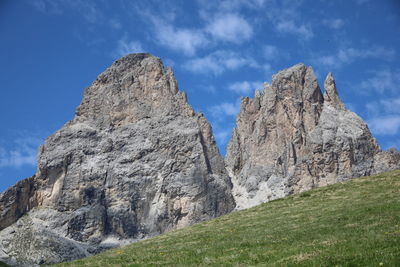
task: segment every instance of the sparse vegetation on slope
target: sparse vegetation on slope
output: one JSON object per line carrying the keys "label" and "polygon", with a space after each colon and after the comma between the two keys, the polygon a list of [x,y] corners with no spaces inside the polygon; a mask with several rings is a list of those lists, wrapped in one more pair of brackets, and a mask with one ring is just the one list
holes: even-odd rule
{"label": "sparse vegetation on slope", "polygon": [[357,179],[342,183],[316,189],[263,204],[254,208],[234,213],[184,229],[172,232],[118,249],[114,249],[98,255],[69,263],[60,264],[59,266],[130,266],[153,265],[191,266],[208,265],[249,266],[259,265],[292,266],[400,266],[400,170]]}

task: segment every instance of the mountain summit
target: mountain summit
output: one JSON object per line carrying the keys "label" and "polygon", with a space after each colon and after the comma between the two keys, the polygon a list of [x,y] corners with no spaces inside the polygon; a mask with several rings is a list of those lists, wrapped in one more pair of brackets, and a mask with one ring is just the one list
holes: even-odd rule
{"label": "mountain summit", "polygon": [[184,92],[180,91],[171,68],[165,68],[160,59],[149,54],[131,54],[116,61],[87,88],[74,118],[47,139],[39,151],[37,172],[32,177],[19,182],[0,194],[0,260],[15,266],[31,266],[71,260],[97,253],[105,249],[142,239],[209,219],[240,209],[298,192],[344,180],[400,167],[400,154],[394,151],[383,153],[365,123],[354,113],[346,109],[338,94],[333,76],[328,73],[323,96],[312,68],[299,64],[274,75],[272,85],[265,84],[263,92],[256,91],[255,98],[243,98],[235,129],[228,147],[225,163],[218,150],[210,125],[203,114],[194,112]]}
{"label": "mountain summit", "polygon": [[231,184],[212,134],[211,127],[203,115],[195,113],[187,103],[185,92],[180,92],[171,69],[165,69],[160,59],[148,54],[133,54],[116,61],[86,89],[82,102],[77,109],[75,118],[49,137],[40,149],[38,157],[38,171],[33,177],[20,182],[0,195],[0,241],[0,259],[11,264],[31,266],[37,264],[48,264],[84,257],[110,247],[141,239],[212,218],[230,212],[235,206],[231,193]]}
{"label": "mountain summit", "polygon": [[241,107],[231,139],[227,149],[226,161],[227,167],[232,176],[233,192],[238,209],[251,207],[260,203],[295,193],[345,180],[354,177],[364,176],[383,171],[399,168],[400,156],[397,152],[382,152],[376,141],[365,122],[354,113],[346,109],[338,94],[335,82],[331,72],[327,76],[324,84],[325,90],[323,95],[312,68],[299,64],[284,70],[273,76],[272,85],[265,84],[263,92],[255,95],[254,99],[246,98],[242,99]]}

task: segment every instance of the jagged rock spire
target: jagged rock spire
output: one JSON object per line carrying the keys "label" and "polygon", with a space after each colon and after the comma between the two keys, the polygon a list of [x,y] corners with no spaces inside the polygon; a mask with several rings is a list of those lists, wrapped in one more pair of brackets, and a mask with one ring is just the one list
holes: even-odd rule
{"label": "jagged rock spire", "polygon": [[256,96],[253,100],[246,98],[241,107],[233,134],[227,149],[226,163],[228,171],[232,174],[233,192],[238,209],[249,207],[275,198],[348,179],[398,167],[399,161],[395,154],[381,153],[378,145],[364,121],[354,113],[346,109],[338,94],[333,76],[330,72],[325,81],[325,93],[323,97],[312,68],[301,64],[297,64],[274,75],[272,86],[265,88],[261,97]]}
{"label": "jagged rock spire", "polygon": [[329,72],[325,80],[324,85],[325,90],[324,95],[324,102],[338,109],[343,110],[345,109],[345,106],[338,94],[335,81],[333,76],[331,72]]}

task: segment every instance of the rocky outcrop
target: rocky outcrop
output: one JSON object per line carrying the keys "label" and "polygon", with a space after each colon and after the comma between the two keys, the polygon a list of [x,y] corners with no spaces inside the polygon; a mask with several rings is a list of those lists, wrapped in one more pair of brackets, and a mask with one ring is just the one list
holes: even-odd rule
{"label": "rocky outcrop", "polygon": [[383,152],[372,135],[363,120],[354,113],[346,109],[339,97],[333,76],[329,73],[324,83],[325,91],[323,96],[312,68],[299,64],[273,75],[272,85],[265,84],[263,92],[256,91],[254,99],[242,98],[241,108],[227,151],[226,160],[227,168],[232,177],[234,197],[237,203],[237,209],[247,208],[263,202],[313,188],[338,182],[354,177],[364,176],[383,171],[400,168],[399,153],[395,151]]}
{"label": "rocky outcrop", "polygon": [[14,265],[29,266],[54,263],[86,256],[125,242],[141,239],[222,215],[231,211],[235,205],[231,192],[231,183],[214,140],[211,127],[203,115],[195,113],[188,104],[185,93],[179,90],[171,69],[165,69],[160,59],[148,54],[131,54],[115,62],[86,89],[82,102],[77,109],[75,118],[66,124],[58,131],[48,138],[40,150],[38,158],[38,170],[35,176],[19,183],[0,195],[0,260]]}
{"label": "rocky outcrop", "polygon": [[100,252],[105,249],[145,238],[225,214],[236,208],[241,209],[294,193],[360,176],[400,168],[400,155],[396,150],[382,151],[361,118],[347,109],[340,99],[332,74],[327,74],[323,96],[312,68],[299,64],[275,74],[271,85],[265,83],[263,93],[257,90],[253,99],[243,98],[235,129],[228,147],[225,163],[219,153],[209,124],[203,114],[195,113],[187,102],[185,93],[179,90],[171,69],[165,69],[160,59],[148,54],[131,54],[115,62],[88,87],[74,118],[46,140],[39,152],[37,173],[0,194],[0,260],[16,266],[32,266],[76,259]]}

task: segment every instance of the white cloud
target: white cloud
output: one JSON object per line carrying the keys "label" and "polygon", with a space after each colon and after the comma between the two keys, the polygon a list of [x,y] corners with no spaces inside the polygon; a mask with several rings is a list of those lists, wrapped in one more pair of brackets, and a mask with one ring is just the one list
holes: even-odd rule
{"label": "white cloud", "polygon": [[186,69],[192,72],[202,74],[211,74],[218,75],[225,71],[225,67],[223,63],[224,62],[220,62],[220,59],[211,55],[201,58],[196,58],[188,61],[182,66]]}
{"label": "white cloud", "polygon": [[124,56],[125,56],[131,53],[135,53],[144,52],[144,50],[141,43],[138,41],[133,41],[135,40],[129,41],[125,39],[127,38],[123,38],[118,41],[116,50],[114,51],[113,56],[118,57],[118,58]]}
{"label": "white cloud", "polygon": [[206,27],[206,32],[210,33],[213,37],[219,40],[231,42],[239,44],[251,38],[253,34],[253,30],[251,25],[242,17],[236,14],[230,13],[224,14],[219,13],[215,17]]}
{"label": "white cloud", "polygon": [[297,35],[302,39],[308,40],[312,38],[314,35],[312,30],[310,26],[306,26],[305,24],[297,24],[292,20],[282,20],[276,24],[276,29],[278,32],[285,33],[289,33]]}
{"label": "white cloud", "polygon": [[337,55],[339,60],[344,63],[349,63],[358,58],[375,58],[379,59],[392,60],[396,52],[392,49],[388,49],[384,47],[380,46],[376,46],[368,49],[361,49],[351,48],[341,49],[339,50]]}
{"label": "white cloud", "polygon": [[41,140],[36,138],[19,138],[14,141],[15,145],[11,149],[7,149],[3,147],[0,147],[0,168],[5,167],[11,167],[18,168],[24,165],[36,166],[37,153],[38,151],[38,146],[41,142]]}
{"label": "white cloud", "polygon": [[275,59],[279,57],[279,52],[277,47],[272,45],[265,45],[263,48],[263,53],[265,58],[271,60]]}
{"label": "white cloud", "polygon": [[374,46],[367,49],[359,49],[350,47],[348,48],[341,48],[331,55],[315,57],[311,60],[315,63],[330,67],[334,67],[339,68],[345,64],[349,64],[353,62],[358,59],[364,59],[371,58],[380,59],[388,61],[393,61],[395,54],[395,50],[388,48],[380,46]]}
{"label": "white cloud", "polygon": [[395,115],[400,114],[400,97],[397,98],[383,99],[376,101],[369,102],[365,104],[366,110],[369,116],[372,117],[382,116],[384,114],[389,115],[387,114]]}
{"label": "white cloud", "polygon": [[[198,49],[206,47],[210,43],[202,27],[198,28],[190,28],[180,27],[180,24],[176,20],[179,14],[184,11],[179,7],[166,1],[157,1],[143,2],[128,1],[127,4],[133,10],[134,14],[140,18],[146,25],[150,27],[151,33],[151,40],[156,44],[165,48],[190,56],[194,56],[198,50]],[[117,20],[117,23],[110,22],[111,26],[118,27],[120,23]]]}
{"label": "white cloud", "polygon": [[323,56],[319,58],[319,61],[322,65],[333,66],[337,63],[337,58],[334,56]]}
{"label": "white cloud", "polygon": [[45,13],[60,14],[64,13],[62,11],[61,2],[59,1],[41,0],[34,0],[31,2],[35,8],[39,11]]}
{"label": "white cloud", "polygon": [[232,10],[236,10],[242,7],[252,8],[252,9],[256,8],[260,8],[264,5],[266,1],[264,0],[226,0],[220,2],[220,7],[221,9]]}
{"label": "white cloud", "polygon": [[335,29],[339,29],[343,27],[345,23],[344,22],[342,19],[334,19],[328,24],[331,28]]}
{"label": "white cloud", "polygon": [[245,66],[255,68],[260,68],[259,64],[253,59],[249,57],[244,57],[244,56],[232,51],[223,50],[219,50],[204,57],[194,58],[186,62],[183,66],[186,69],[192,72],[202,74],[210,74],[217,75],[221,74],[227,70],[235,70]]}
{"label": "white cloud", "polygon": [[393,71],[389,69],[381,69],[383,70],[375,71],[371,77],[361,83],[360,87],[364,89],[369,90],[373,89],[379,93],[392,92],[399,92],[400,90],[400,72],[398,71]]}
{"label": "white cloud", "polygon": [[222,145],[224,145],[228,142],[232,132],[233,131],[229,128],[230,129],[218,129],[214,131],[215,133],[215,137],[218,143]]}
{"label": "white cloud", "polygon": [[72,10],[79,13],[86,21],[93,24],[96,23],[102,23],[104,20],[104,16],[98,7],[95,1],[69,0],[68,1],[62,0],[34,0],[32,3],[35,8],[40,11],[44,13],[59,14],[63,14],[65,10]]}
{"label": "white cloud", "polygon": [[224,11],[238,11],[242,8],[256,9],[261,8],[264,6],[267,1],[265,0],[224,0],[220,1],[210,0],[197,0],[197,2],[201,10],[202,11],[206,10],[211,11],[215,11],[219,12]]}
{"label": "white cloud", "polygon": [[368,125],[370,126],[371,130],[374,134],[381,135],[396,135],[399,133],[400,129],[400,115],[392,115],[390,116],[376,117],[368,121]]}
{"label": "white cloud", "polygon": [[66,1],[71,3],[70,4],[72,9],[77,9],[80,13],[87,21],[91,23],[95,23],[102,22],[103,20],[103,15],[97,7],[95,3],[94,2],[86,1]]}
{"label": "white cloud", "polygon": [[211,114],[211,115],[215,120],[219,121],[225,118],[226,117],[232,116],[236,116],[238,113],[240,109],[240,102],[238,101],[235,103],[224,102],[222,103],[217,105],[211,106],[208,110]]}
{"label": "white cloud", "polygon": [[392,113],[400,114],[400,97],[392,99],[379,100],[382,105],[385,111],[385,112]]}
{"label": "white cloud", "polygon": [[365,105],[368,113],[369,118],[367,121],[373,133],[379,135],[398,135],[400,132],[400,97],[395,98],[388,98],[370,102]]}
{"label": "white cloud", "polygon": [[176,28],[170,24],[163,22],[158,21],[155,25],[156,37],[161,45],[163,45],[173,50],[177,51],[181,51],[187,55],[194,55],[197,49],[205,46],[209,42],[202,32],[203,31],[197,30],[180,28]]}
{"label": "white cloud", "polygon": [[244,81],[240,82],[237,82],[233,83],[228,86],[229,90],[230,90],[238,94],[244,95],[252,92],[256,89],[262,89],[263,87],[263,82],[259,81]]}
{"label": "white cloud", "polygon": [[337,19],[325,19],[321,22],[323,22],[323,24],[332,29],[336,29],[335,30],[342,28],[344,25],[345,24],[343,20],[339,18],[335,18]]}

